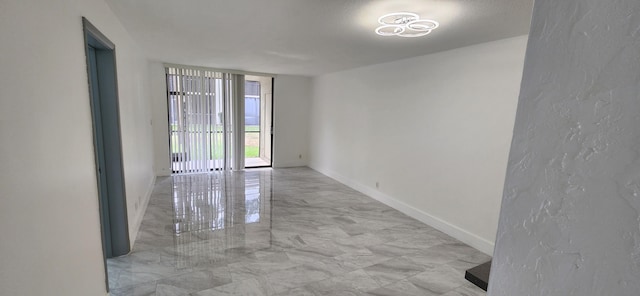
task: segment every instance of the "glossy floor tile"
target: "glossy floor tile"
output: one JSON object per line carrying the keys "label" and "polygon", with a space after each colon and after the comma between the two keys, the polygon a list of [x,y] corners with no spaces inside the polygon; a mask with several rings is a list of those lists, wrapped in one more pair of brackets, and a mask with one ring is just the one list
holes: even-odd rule
{"label": "glossy floor tile", "polygon": [[391,295],[413,295],[478,296],[486,293],[464,280],[464,271],[491,258],[430,227],[308,168],[250,170],[238,172],[172,176],[158,179],[131,254],[108,260],[109,285],[113,296],[164,295]]}

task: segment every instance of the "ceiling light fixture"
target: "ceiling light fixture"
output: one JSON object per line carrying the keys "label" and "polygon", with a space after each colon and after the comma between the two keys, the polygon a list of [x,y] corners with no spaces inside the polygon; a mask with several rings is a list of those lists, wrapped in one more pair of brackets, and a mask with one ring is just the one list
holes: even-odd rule
{"label": "ceiling light fixture", "polygon": [[396,12],[383,15],[377,21],[381,24],[375,31],[378,35],[384,36],[417,37],[424,36],[430,33],[434,29],[438,27],[439,23],[433,20],[425,19],[420,19],[418,14],[407,12]]}

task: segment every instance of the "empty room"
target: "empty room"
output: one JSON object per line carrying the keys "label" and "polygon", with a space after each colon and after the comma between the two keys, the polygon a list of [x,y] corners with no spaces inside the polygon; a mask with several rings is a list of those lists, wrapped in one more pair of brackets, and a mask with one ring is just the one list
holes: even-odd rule
{"label": "empty room", "polygon": [[475,0],[330,0],[224,0],[0,0],[0,164],[0,295],[128,296],[149,295],[441,295],[446,296],[581,295],[640,295],[640,2],[633,0]]}

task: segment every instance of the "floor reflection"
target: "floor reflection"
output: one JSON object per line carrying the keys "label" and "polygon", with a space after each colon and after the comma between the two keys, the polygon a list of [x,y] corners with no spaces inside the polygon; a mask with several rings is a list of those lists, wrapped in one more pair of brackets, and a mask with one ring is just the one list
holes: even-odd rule
{"label": "floor reflection", "polygon": [[[174,277],[225,265],[243,256],[272,246],[271,227],[272,169],[235,172],[217,172],[206,174],[175,175],[158,180],[138,234],[134,248],[130,255],[108,260],[109,284],[115,295],[137,295],[140,291]],[[231,280],[222,278],[222,283]],[[127,287],[136,290],[130,292]]]}
{"label": "floor reflection", "polygon": [[[181,234],[187,232],[210,230],[218,230],[237,225],[256,223],[260,223],[262,216],[269,214],[269,202],[271,198],[271,170],[262,171],[184,175],[173,176],[173,182],[172,199],[175,212],[175,234]],[[266,222],[270,221],[267,215]]]}
{"label": "floor reflection", "polygon": [[487,256],[442,233],[308,168],[268,169],[186,175],[158,178],[147,208],[131,254],[107,260],[111,296],[166,295],[191,295],[198,296],[221,295],[398,295],[398,290],[407,295],[485,295],[482,291],[464,280],[464,270],[488,260]]}
{"label": "floor reflection", "polygon": [[174,213],[174,226],[175,248],[177,256],[177,267],[199,266],[203,264],[209,264],[228,259],[226,255],[234,250],[251,251],[271,247],[271,221],[270,217],[271,185],[271,169],[262,171],[236,172],[220,172],[208,174],[179,175],[173,176],[172,197]]}

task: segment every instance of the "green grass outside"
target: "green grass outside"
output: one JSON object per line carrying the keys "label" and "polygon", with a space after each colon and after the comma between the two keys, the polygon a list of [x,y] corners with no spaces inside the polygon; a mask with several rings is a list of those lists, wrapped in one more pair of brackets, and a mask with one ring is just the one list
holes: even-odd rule
{"label": "green grass outside", "polygon": [[245,146],[245,157],[248,158],[257,158],[259,155],[259,147],[255,146]]}
{"label": "green grass outside", "polygon": [[248,125],[246,126],[245,127],[245,132],[259,132],[260,130],[259,126],[257,125]]}
{"label": "green grass outside", "polygon": [[[254,158],[259,156],[259,143],[258,139],[259,135],[259,126],[245,126],[245,158]],[[222,132],[218,133],[212,133],[209,135],[216,138],[217,147],[215,147],[215,153],[214,158],[218,159],[222,157],[222,152],[223,148],[221,144],[222,142]],[[185,148],[175,143],[179,143],[178,134],[176,133],[172,133],[171,146],[171,153],[180,153],[185,151]],[[201,154],[199,147],[191,147],[188,152],[190,158],[197,157]],[[177,125],[171,125],[172,131],[177,131]],[[194,132],[195,131],[200,129],[193,128]]]}

